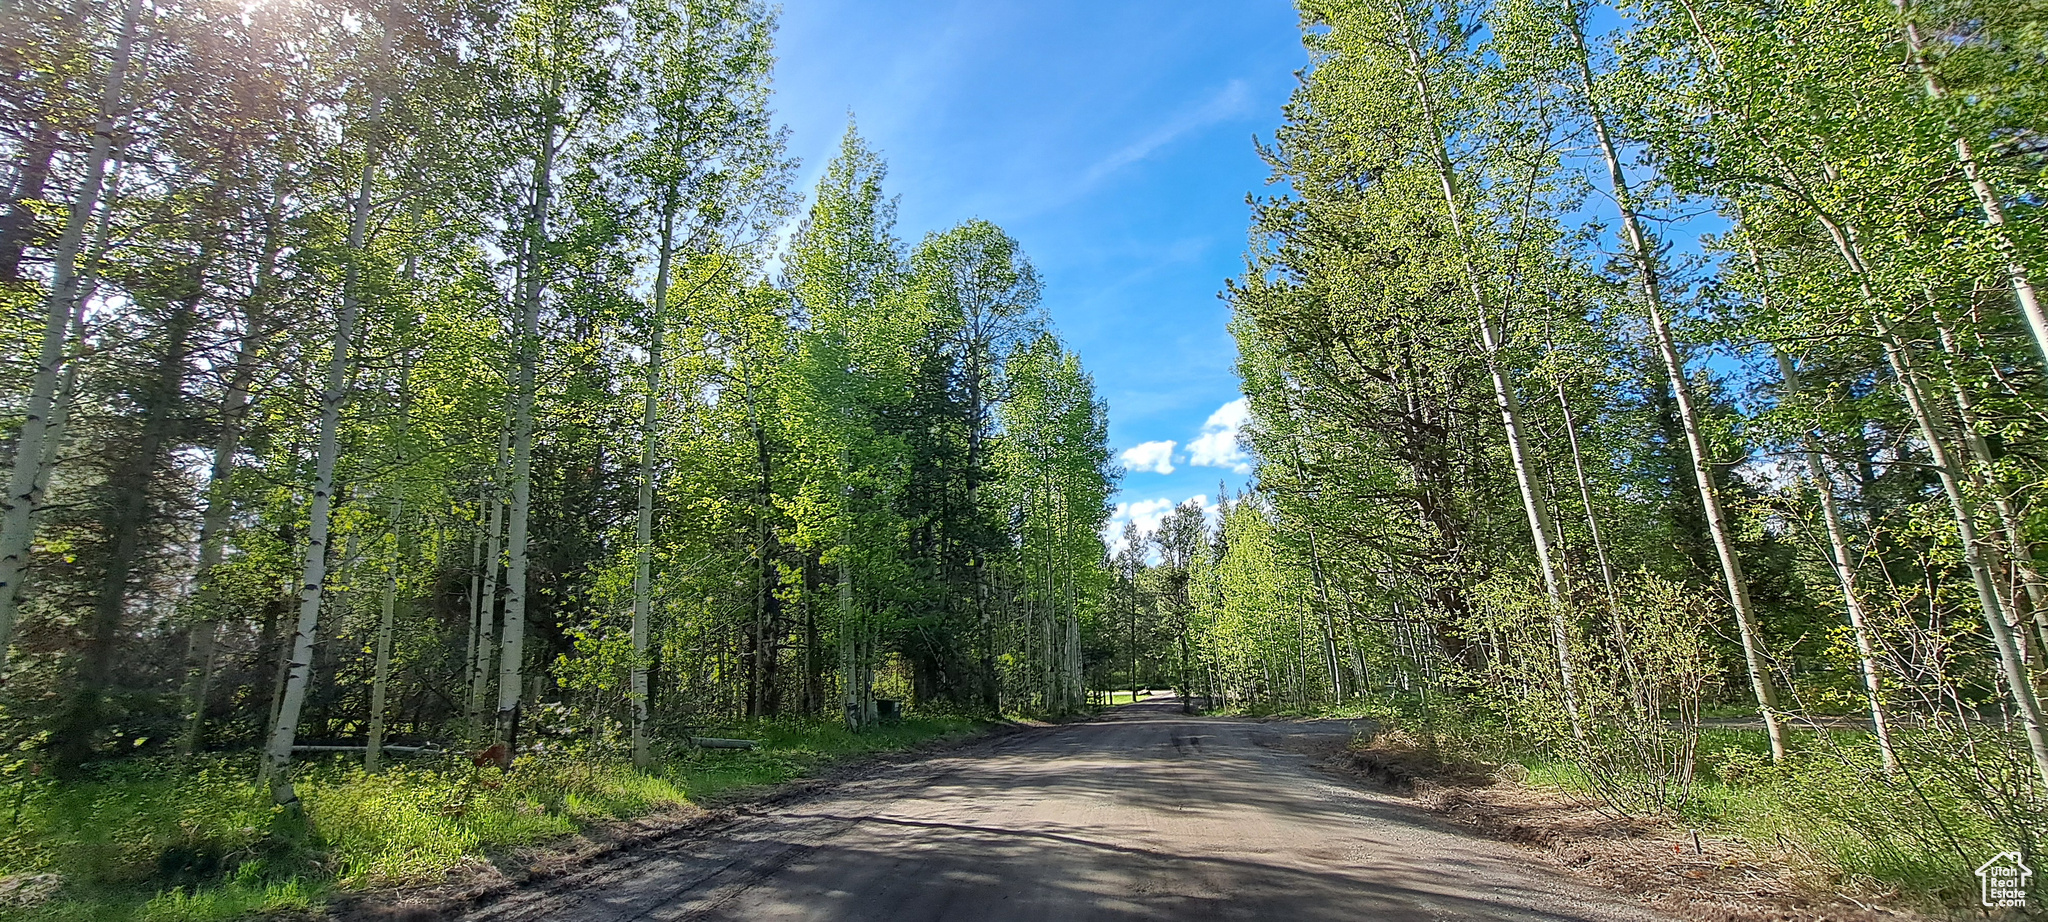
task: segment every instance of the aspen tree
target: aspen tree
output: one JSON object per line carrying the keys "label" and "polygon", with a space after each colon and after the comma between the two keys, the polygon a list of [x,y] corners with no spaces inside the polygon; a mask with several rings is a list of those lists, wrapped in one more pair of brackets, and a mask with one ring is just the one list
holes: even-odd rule
{"label": "aspen tree", "polygon": [[1586,738],[1585,718],[1579,701],[1577,677],[1564,618],[1565,588],[1556,555],[1555,531],[1543,492],[1536,481],[1535,462],[1524,429],[1521,404],[1502,354],[1506,344],[1497,309],[1493,304],[1471,250],[1475,243],[1466,226],[1459,179],[1432,78],[1432,62],[1424,55],[1422,25],[1414,21],[1418,13],[1404,0],[1392,0],[1387,5],[1398,33],[1394,38],[1405,57],[1405,67],[1424,126],[1426,150],[1422,152],[1433,165],[1445,206],[1448,224],[1460,261],[1460,279],[1472,298],[1483,349],[1546,594],[1552,642],[1573,735],[1582,740]]}
{"label": "aspen tree", "polygon": [[502,527],[506,504],[503,492],[503,480],[508,461],[510,429],[499,424],[496,451],[491,470],[491,478],[484,494],[484,502],[488,508],[486,515],[485,548],[482,560],[482,586],[479,596],[478,642],[474,652],[474,662],[469,697],[470,719],[482,722],[484,698],[491,686],[492,667],[496,661],[495,640],[499,615],[500,572],[503,568]]}
{"label": "aspen tree", "polygon": [[[339,451],[340,414],[348,395],[354,341],[362,307],[359,289],[373,195],[383,143],[382,135],[387,92],[382,79],[372,75],[361,166],[351,206],[341,298],[321,396],[315,468],[299,591],[299,604],[280,701],[265,750],[264,774],[268,777],[276,804],[294,806],[299,801],[287,774],[301,713],[312,680],[313,650],[325,591],[334,473]],[[379,23],[380,66],[388,67],[393,41],[390,22]]]}
{"label": "aspen tree", "polygon": [[80,182],[52,258],[52,280],[44,303],[42,335],[24,420],[15,443],[14,465],[4,495],[0,497],[0,670],[4,670],[13,634],[28,557],[33,543],[35,500],[47,475],[48,436],[65,362],[65,346],[71,334],[71,320],[81,301],[79,257],[87,228],[98,208],[125,94],[125,83],[138,32],[143,0],[129,0],[123,7],[120,29],[108,68]]}
{"label": "aspen tree", "polygon": [[[2048,360],[2048,317],[2032,280],[2025,254],[2017,245],[2004,202],[1986,175],[1977,153],[1967,137],[1950,125],[1956,162],[1970,186],[2004,260],[2007,276],[2020,311],[2044,360]],[[1925,44],[1912,0],[1893,0],[1902,24],[1908,55],[1907,65],[1920,77],[1927,96],[1938,106],[1948,103],[1948,93],[1926,54]]]}
{"label": "aspen tree", "polygon": [[2028,739],[2031,755],[2044,785],[2048,785],[2048,725],[2020,651],[1987,554],[1988,545],[1980,531],[1976,506],[1963,482],[1962,470],[1949,448],[1950,431],[1928,395],[1925,382],[1910,348],[1892,321],[1886,318],[1855,234],[1825,211],[1814,207],[1813,216],[1822,225],[1857,284],[1866,316],[1878,335],[1888,363],[1897,378],[1899,390],[1923,438],[1954,518],[1959,542],[2004,681]]}
{"label": "aspen tree", "polygon": [[1719,559],[1726,593],[1735,617],[1753,692],[1769,737],[1773,759],[1782,762],[1787,752],[1775,681],[1766,654],[1748,581],[1714,475],[1711,449],[1706,440],[1690,384],[1672,334],[1656,258],[1642,222],[1592,70],[1590,53],[1584,39],[1583,12],[1578,0],[1571,0],[1567,13],[1567,31],[1581,99],[1605,164],[1609,188],[1621,216],[1625,243],[1636,275],[1656,350],[1662,360],[1686,442],[1692,472],[1711,539]]}
{"label": "aspen tree", "polygon": [[[1857,581],[1854,558],[1838,507],[1833,484],[1812,434],[1806,431],[1801,438],[1806,471],[1818,495],[1829,546],[1828,561],[1841,590],[1848,619],[1857,649],[1875,734],[1887,773],[1895,774],[1901,769],[1892,741],[1889,718],[1885,707],[1882,673],[1876,657],[1875,645]],[[1799,392],[1799,380],[1795,363],[1789,355],[1779,350],[1776,354],[1785,397],[1794,398]]]}
{"label": "aspen tree", "polygon": [[199,546],[193,603],[200,619],[191,636],[185,685],[186,727],[178,742],[180,754],[190,755],[198,749],[203,737],[207,702],[215,664],[215,648],[222,618],[215,575],[224,555],[234,503],[230,486],[252,402],[252,391],[259,356],[273,329],[266,307],[279,253],[278,228],[281,221],[284,187],[281,177],[274,186],[271,203],[265,217],[264,239],[254,282],[243,311],[242,324],[228,384],[219,409],[219,428],[212,451],[198,542]]}

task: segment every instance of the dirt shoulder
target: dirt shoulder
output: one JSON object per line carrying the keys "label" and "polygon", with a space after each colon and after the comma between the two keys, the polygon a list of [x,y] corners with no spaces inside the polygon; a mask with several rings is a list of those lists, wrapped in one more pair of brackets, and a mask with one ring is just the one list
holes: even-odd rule
{"label": "dirt shoulder", "polygon": [[1625,895],[1643,905],[1678,918],[1708,922],[1925,922],[1925,915],[1824,889],[1818,869],[1798,867],[1792,855],[1768,853],[1754,844],[1685,827],[1669,817],[1620,817],[1564,792],[1529,786],[1516,779],[1520,765],[1447,764],[1395,734],[1364,745],[1323,743],[1314,754],[1323,769],[1402,797],[1458,826],[1496,840],[1516,844],[1578,878]]}
{"label": "dirt shoulder", "polygon": [[334,893],[322,911],[283,917],[308,922],[427,922],[459,915],[523,890],[571,885],[580,872],[606,863],[631,860],[637,852],[680,839],[716,834],[727,825],[771,808],[797,803],[894,766],[993,742],[1049,723],[1006,720],[967,735],[929,741],[901,749],[860,755],[832,762],[811,775],[783,783],[726,791],[700,804],[686,804],[623,821],[596,824],[565,837],[466,862],[450,870],[443,881],[431,884]]}

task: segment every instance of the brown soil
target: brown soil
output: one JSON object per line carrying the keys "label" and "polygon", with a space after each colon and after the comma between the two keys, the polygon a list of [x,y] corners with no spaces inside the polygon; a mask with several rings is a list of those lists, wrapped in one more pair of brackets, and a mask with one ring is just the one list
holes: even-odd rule
{"label": "brown soil", "polygon": [[512,892],[566,885],[578,870],[628,856],[671,839],[704,834],[777,805],[792,803],[892,765],[1014,733],[1044,722],[1007,720],[982,731],[958,737],[937,739],[903,749],[852,757],[823,767],[817,774],[776,785],[730,790],[710,799],[706,805],[685,804],[629,820],[596,824],[571,835],[484,858],[472,858],[450,869],[442,881],[430,884],[335,893],[321,911],[279,915],[290,922],[433,922],[494,901]]}
{"label": "brown soil", "polygon": [[1445,759],[1397,731],[1339,749],[1324,764],[1342,773],[1409,795],[1419,806],[1488,837],[1525,846],[1580,877],[1634,897],[1644,905],[1683,919],[1713,922],[1918,922],[1929,918],[1909,910],[1883,905],[1889,894],[1844,894],[1832,892],[1819,869],[1807,867],[1789,852],[1767,851],[1735,838],[1688,829],[1669,817],[1621,816],[1563,792],[1521,784],[1521,765],[1497,766]]}

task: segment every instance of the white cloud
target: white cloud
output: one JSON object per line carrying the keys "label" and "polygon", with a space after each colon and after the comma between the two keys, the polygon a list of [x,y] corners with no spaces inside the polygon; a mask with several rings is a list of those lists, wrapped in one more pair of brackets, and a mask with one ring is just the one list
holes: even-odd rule
{"label": "white cloud", "polygon": [[1110,173],[1141,160],[1185,135],[1244,114],[1252,105],[1248,83],[1236,78],[1200,105],[1183,111],[1141,138],[1112,153],[1089,168],[1081,183],[1083,188],[1090,187]]}
{"label": "white cloud", "polygon": [[1134,502],[1118,503],[1112,513],[1109,524],[1115,527],[1115,532],[1120,535],[1124,522],[1136,522],[1141,532],[1149,532],[1155,530],[1165,515],[1178,505],[1175,501],[1163,497]]}
{"label": "white cloud", "polygon": [[[1142,536],[1156,531],[1163,519],[1182,503],[1163,497],[1137,501],[1117,503],[1103,529],[1103,537],[1112,555],[1123,548],[1123,530],[1126,522],[1135,522]],[[1212,528],[1219,523],[1219,506],[1205,494],[1197,494],[1187,499],[1196,503],[1203,511],[1205,520]],[[1156,550],[1147,549],[1148,560],[1156,561]]]}
{"label": "white cloud", "polygon": [[1127,449],[1121,453],[1120,458],[1129,469],[1136,471],[1150,471],[1160,474],[1171,474],[1177,469],[1173,463],[1173,454],[1177,443],[1173,440],[1145,442]]}
{"label": "white cloud", "polygon": [[1202,434],[1188,444],[1188,463],[1198,466],[1221,467],[1241,475],[1251,474],[1252,470],[1249,457],[1238,444],[1239,433],[1249,415],[1247,398],[1240,398],[1223,405],[1209,417],[1204,426]]}

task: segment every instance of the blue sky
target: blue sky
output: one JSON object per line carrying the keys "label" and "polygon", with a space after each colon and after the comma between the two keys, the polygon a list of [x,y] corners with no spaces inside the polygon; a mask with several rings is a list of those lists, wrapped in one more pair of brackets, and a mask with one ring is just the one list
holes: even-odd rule
{"label": "blue sky", "polygon": [[1293,7],[1283,0],[954,0],[785,0],[778,43],[775,108],[792,130],[792,153],[803,159],[802,186],[814,184],[853,111],[864,135],[889,162],[888,189],[901,197],[898,232],[909,240],[973,217],[993,221],[1020,240],[1045,280],[1045,305],[1060,333],[1088,366],[1110,408],[1112,450],[1128,457],[1119,515],[1150,524],[1172,504],[1198,495],[1213,504],[1219,479],[1238,489],[1249,471],[1230,440],[1241,406],[1221,288],[1241,268],[1248,216],[1245,195],[1263,190],[1266,171],[1251,145],[1254,134],[1269,138],[1304,57]]}

